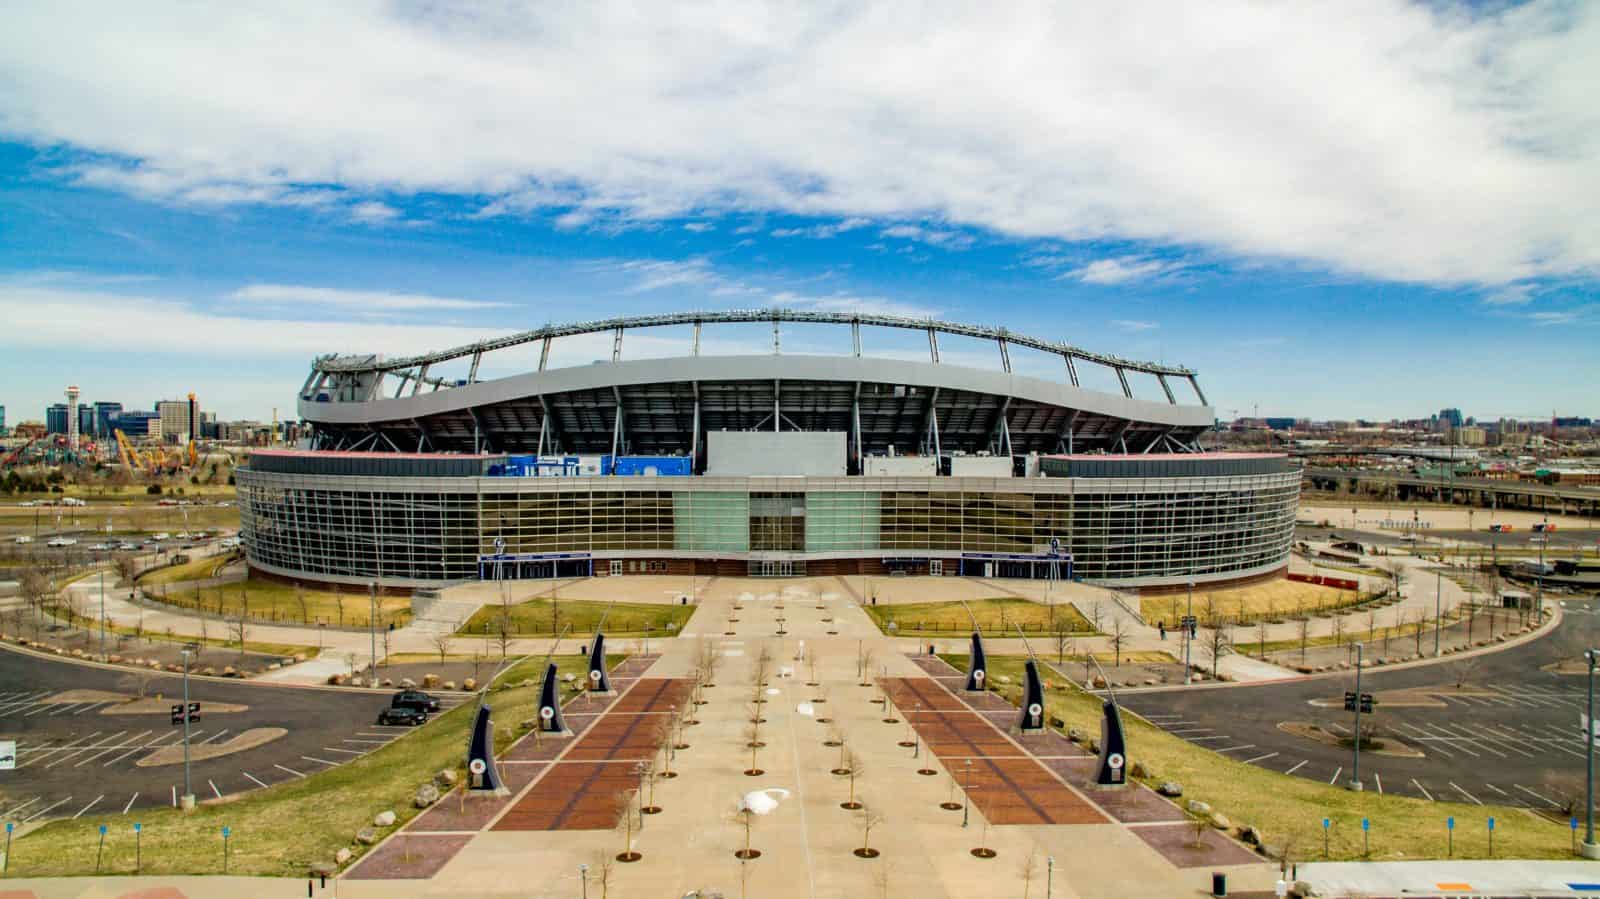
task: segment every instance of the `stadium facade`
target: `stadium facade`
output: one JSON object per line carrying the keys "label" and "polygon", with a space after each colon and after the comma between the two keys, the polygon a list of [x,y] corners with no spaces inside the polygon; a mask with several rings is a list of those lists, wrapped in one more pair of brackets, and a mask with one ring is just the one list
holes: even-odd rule
{"label": "stadium facade", "polygon": [[[764,310],[628,318],[549,327],[418,357],[320,356],[299,395],[299,414],[314,428],[310,450],[257,452],[237,474],[245,544],[251,566],[271,574],[324,582],[421,586],[475,579],[654,573],[771,575],[907,572],[988,577],[1072,577],[1135,588],[1210,583],[1268,575],[1286,567],[1300,486],[1300,473],[1283,455],[1203,453],[1197,441],[1214,420],[1193,370],[1112,357],[999,329],[899,317]],[[703,327],[770,323],[772,351],[750,355],[700,354]],[[690,328],[686,355],[624,359],[624,336],[641,328]],[[782,327],[796,322],[848,336],[847,354],[782,353]],[[862,331],[873,327],[926,333],[924,358],[863,354]],[[611,358],[587,365],[549,366],[554,343],[596,334],[610,337]],[[940,337],[988,342],[996,350],[993,368],[941,360]],[[537,346],[539,362],[524,373],[480,380],[481,365]],[[1013,370],[1017,348],[1055,362],[1056,378]],[[1079,377],[1093,366],[1116,391],[1085,388]]]}

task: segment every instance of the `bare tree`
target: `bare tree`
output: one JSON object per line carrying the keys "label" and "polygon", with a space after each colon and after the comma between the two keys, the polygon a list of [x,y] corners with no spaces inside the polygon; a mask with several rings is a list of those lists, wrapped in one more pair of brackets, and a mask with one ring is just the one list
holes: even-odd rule
{"label": "bare tree", "polygon": [[743,848],[735,851],[735,856],[743,861],[760,856],[760,851],[751,849],[752,831],[758,817],[754,811],[741,803],[734,815],[734,819],[741,827],[743,831]]}
{"label": "bare tree", "polygon": [[873,807],[869,807],[863,804],[855,810],[857,822],[863,832],[863,841],[861,847],[855,850],[853,854],[863,858],[875,858],[879,856],[879,851],[870,847],[870,834],[873,828],[883,823],[885,817]]}
{"label": "bare tree", "polygon": [[1121,654],[1130,637],[1125,621],[1119,616],[1114,619],[1109,640],[1110,645],[1114,652],[1115,666],[1120,667]]}
{"label": "bare tree", "polygon": [[248,617],[246,612],[242,611],[233,618],[230,624],[230,633],[233,640],[237,642],[239,650],[239,658],[243,658],[250,628]]}
{"label": "bare tree", "polygon": [[440,664],[443,665],[451,647],[452,639],[452,635],[448,632],[440,632],[431,635],[430,640],[439,657]]}
{"label": "bare tree", "polygon": [[1210,662],[1211,673],[1213,678],[1217,676],[1220,659],[1233,652],[1233,642],[1226,620],[1214,622],[1201,646],[1202,655]]}
{"label": "bare tree", "polygon": [[308,603],[305,590],[303,585],[297,582],[295,585],[295,598],[299,608],[300,614],[300,619],[302,623],[309,623],[309,612]]}
{"label": "bare tree", "polygon": [[1023,899],[1029,899],[1031,891],[1031,886],[1038,873],[1039,862],[1036,850],[1031,849],[1018,867],[1018,873],[1024,884],[1024,890]]}
{"label": "bare tree", "polygon": [[1267,620],[1264,618],[1257,621],[1258,655],[1264,659],[1265,657],[1265,645],[1268,628]]}
{"label": "bare tree", "polygon": [[1306,659],[1307,649],[1309,641],[1310,625],[1310,618],[1303,614],[1297,620],[1298,637],[1300,652],[1300,660],[1303,666]]}
{"label": "bare tree", "polygon": [[1367,614],[1368,636],[1368,642],[1374,642],[1376,635],[1377,609],[1369,609]]}
{"label": "bare tree", "polygon": [[500,649],[501,661],[507,659],[509,644],[512,639],[512,605],[509,591],[502,587],[500,604],[497,610],[495,626],[496,630],[495,635]]}
{"label": "bare tree", "polygon": [[757,766],[757,753],[765,744],[760,739],[760,728],[758,723],[752,721],[743,728],[742,733],[746,746],[750,753],[750,766],[743,773],[748,776],[759,776],[765,772]]}
{"label": "bare tree", "polygon": [[595,853],[594,860],[590,867],[601,889],[601,899],[608,899],[609,886],[614,876],[616,860],[610,854],[600,850]]}
{"label": "bare tree", "polygon": [[1418,610],[1416,617],[1414,636],[1415,651],[1417,655],[1422,655],[1422,641],[1429,617],[1426,610]]}
{"label": "bare tree", "polygon": [[853,810],[861,808],[861,804],[857,802],[855,796],[857,779],[864,774],[865,766],[860,756],[853,751],[845,750],[844,755],[846,762],[847,775],[849,782],[849,796],[846,802],[841,804],[842,808]]}
{"label": "bare tree", "polygon": [[1097,599],[1090,604],[1089,615],[1090,622],[1093,629],[1096,633],[1102,632],[1102,624],[1104,613],[1103,602]]}
{"label": "bare tree", "polygon": [[1334,640],[1335,646],[1343,647],[1346,623],[1343,615],[1335,613],[1330,621],[1330,632]]}
{"label": "bare tree", "polygon": [[1069,630],[1063,625],[1057,623],[1053,635],[1058,657],[1058,665],[1063,665],[1065,656],[1069,654],[1075,654],[1075,640]]}
{"label": "bare tree", "polygon": [[621,813],[618,829],[624,836],[624,844],[623,851],[615,856],[616,861],[631,862],[638,860],[643,856],[633,848],[633,817],[630,808],[634,797],[639,792],[635,789],[623,789],[616,794],[616,804]]}

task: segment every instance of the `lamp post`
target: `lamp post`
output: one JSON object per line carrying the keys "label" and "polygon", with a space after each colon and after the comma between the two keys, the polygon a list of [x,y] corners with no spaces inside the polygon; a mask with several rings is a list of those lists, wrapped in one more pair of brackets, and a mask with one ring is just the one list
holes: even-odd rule
{"label": "lamp post", "polygon": [[963,811],[962,828],[968,827],[969,821],[969,808],[970,778],[972,763],[970,759],[965,761],[964,770]]}
{"label": "lamp post", "polygon": [[1600,650],[1591,649],[1584,652],[1588,670],[1587,690],[1586,764],[1585,816],[1586,820],[1585,838],[1580,848],[1581,856],[1591,859],[1600,859],[1600,844],[1596,843],[1594,824],[1594,750],[1596,735],[1596,728],[1594,704],[1594,683],[1597,664],[1600,660]]}
{"label": "lamp post", "polygon": [[192,650],[186,647],[181,652],[183,660],[183,705],[182,710],[183,738],[184,788],[182,800],[183,808],[187,810],[194,808],[195,802],[191,781],[190,760],[190,736],[191,720],[189,690],[189,670]]}
{"label": "lamp post", "polygon": [[1441,637],[1440,622],[1442,611],[1442,561],[1440,568],[1436,570],[1436,602],[1434,654],[1437,658],[1441,654],[1440,641]]}
{"label": "lamp post", "polygon": [[1356,643],[1356,669],[1353,740],[1353,754],[1352,777],[1347,785],[1350,790],[1359,792],[1364,788],[1359,773],[1360,729],[1360,723],[1362,699],[1361,688],[1361,675],[1363,651],[1362,643]]}
{"label": "lamp post", "polygon": [[369,628],[371,663],[368,686],[376,686],[376,639],[375,635],[377,581],[373,580],[370,585]]}
{"label": "lamp post", "polygon": [[100,654],[102,662],[107,658],[106,649],[106,624],[105,603],[104,560],[102,560],[99,576],[100,610]]}
{"label": "lamp post", "polygon": [[581,882],[582,882],[582,895],[583,899],[586,899],[587,895],[587,873],[590,867],[586,864],[580,864],[579,866]]}
{"label": "lamp post", "polygon": [[1054,860],[1054,856],[1047,856],[1047,876],[1046,895],[1045,899],[1052,899],[1053,872]]}
{"label": "lamp post", "polygon": [[1185,683],[1191,683],[1193,678],[1190,651],[1192,641],[1190,623],[1192,616],[1192,598],[1194,582],[1192,578],[1187,583],[1187,599],[1185,616],[1182,625],[1184,640],[1184,655]]}

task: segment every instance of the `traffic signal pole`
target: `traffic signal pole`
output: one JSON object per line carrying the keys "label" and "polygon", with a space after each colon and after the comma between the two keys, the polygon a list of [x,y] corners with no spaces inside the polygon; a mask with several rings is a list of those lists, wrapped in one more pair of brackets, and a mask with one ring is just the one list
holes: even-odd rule
{"label": "traffic signal pole", "polygon": [[1353,746],[1353,754],[1352,777],[1348,784],[1348,788],[1353,791],[1361,791],[1363,787],[1359,772],[1360,742],[1361,735],[1360,724],[1363,701],[1361,689],[1361,678],[1363,647],[1362,643],[1356,643],[1356,667]]}

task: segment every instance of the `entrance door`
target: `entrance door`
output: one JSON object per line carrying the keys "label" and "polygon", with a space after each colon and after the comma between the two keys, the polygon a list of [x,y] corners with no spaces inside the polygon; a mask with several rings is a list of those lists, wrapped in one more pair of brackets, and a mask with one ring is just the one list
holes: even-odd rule
{"label": "entrance door", "polygon": [[942,565],[944,560],[938,559],[932,559],[929,563],[929,574],[932,576],[942,576],[943,570]]}
{"label": "entrance door", "polygon": [[785,560],[778,562],[778,576],[783,577],[788,577],[793,575],[793,562]]}
{"label": "entrance door", "polygon": [[984,562],[984,578],[990,578],[994,577],[994,562]]}
{"label": "entrance door", "polygon": [[621,576],[624,572],[624,562],[621,560],[611,560],[609,563],[609,571],[611,576]]}

